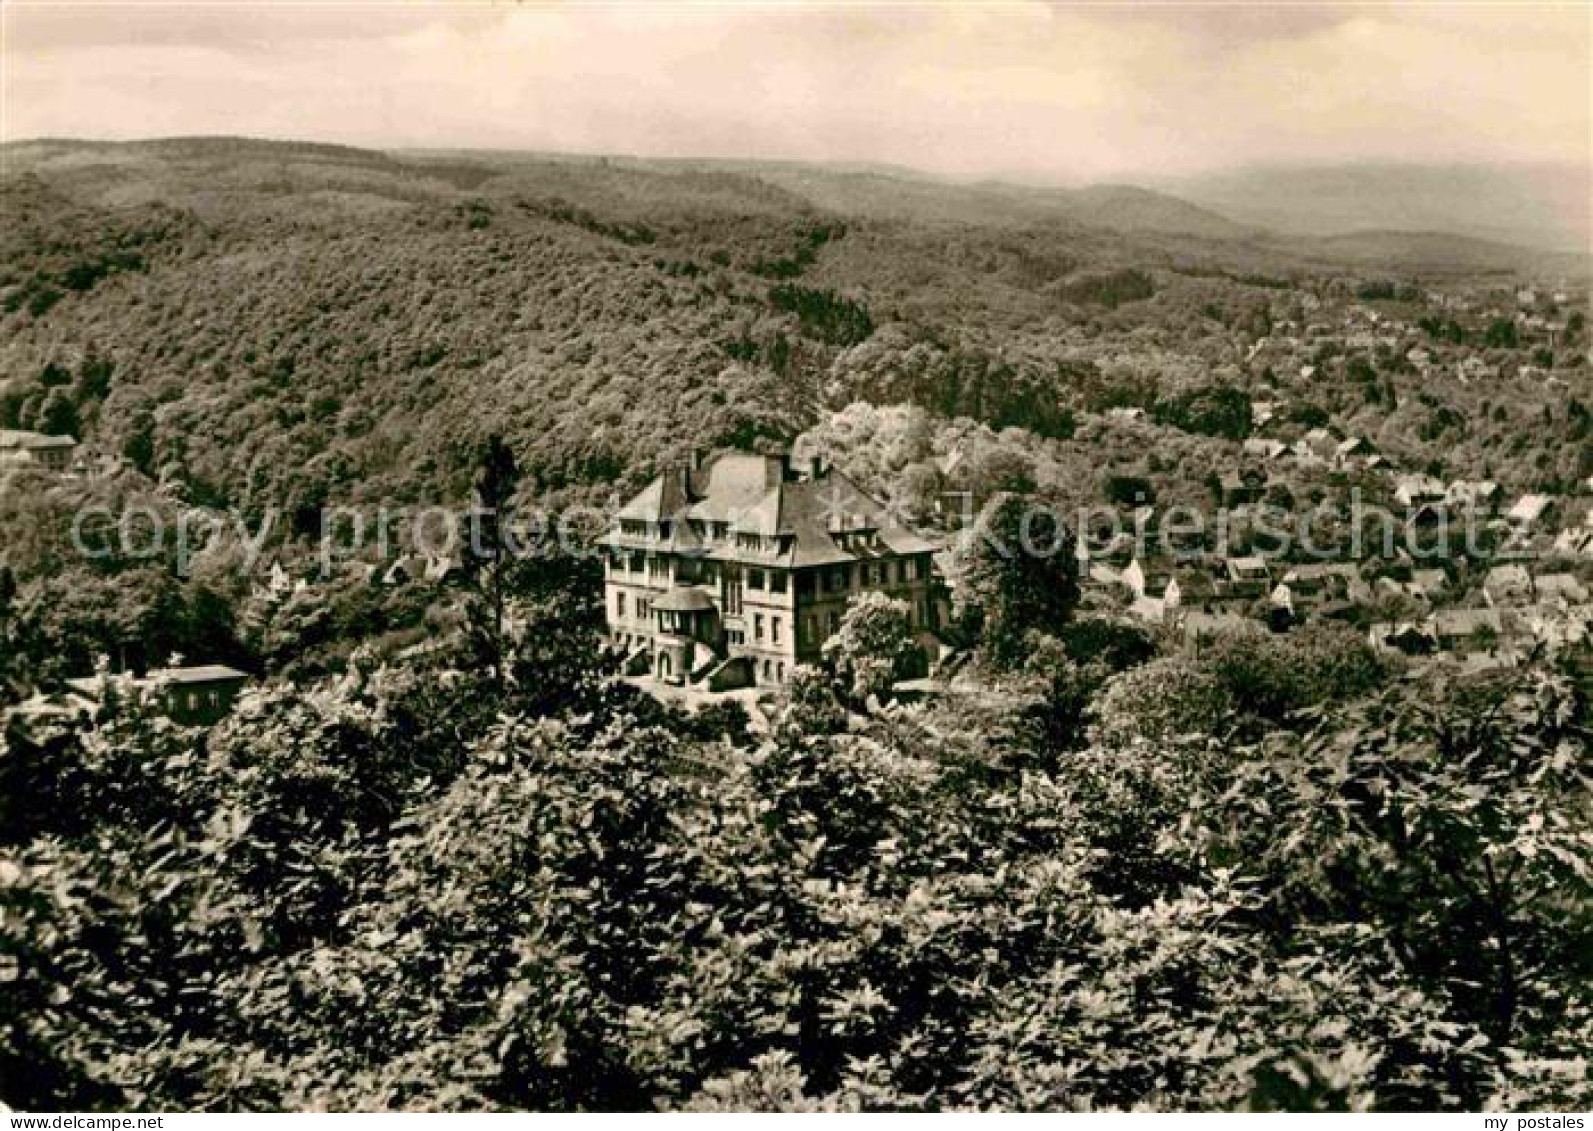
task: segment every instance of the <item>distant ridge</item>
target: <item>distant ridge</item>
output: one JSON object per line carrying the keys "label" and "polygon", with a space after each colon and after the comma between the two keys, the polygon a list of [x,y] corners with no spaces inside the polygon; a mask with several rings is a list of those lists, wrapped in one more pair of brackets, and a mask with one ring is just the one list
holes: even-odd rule
{"label": "distant ridge", "polygon": [[1441,232],[1556,252],[1593,252],[1593,168],[1562,165],[1479,166],[1364,163],[1350,165],[1241,168],[1189,178],[1158,180],[1153,186],[1240,220],[1295,235],[1330,236],[1379,232]]}
{"label": "distant ridge", "polygon": [[858,162],[817,163],[777,160],[650,159],[621,155],[544,153],[539,151],[415,149],[385,151],[328,142],[223,136],[122,140],[39,138],[0,143],[0,171],[9,176],[32,172],[82,199],[113,205],[169,199],[214,208],[220,193],[263,187],[307,187],[326,172],[325,189],[406,203],[444,193],[493,192],[517,183],[547,193],[623,207],[662,194],[720,209],[734,202],[751,212],[804,206],[845,217],[1018,228],[1040,225],[1088,237],[1091,233],[1131,237],[1176,257],[1178,240],[1215,252],[1222,248],[1362,269],[1588,274],[1593,254],[1553,225],[1567,210],[1564,197],[1587,177],[1575,169],[1520,171],[1425,167],[1242,170],[1146,186],[1114,183],[1077,187],[1049,187],[993,181],[955,182],[905,168]]}

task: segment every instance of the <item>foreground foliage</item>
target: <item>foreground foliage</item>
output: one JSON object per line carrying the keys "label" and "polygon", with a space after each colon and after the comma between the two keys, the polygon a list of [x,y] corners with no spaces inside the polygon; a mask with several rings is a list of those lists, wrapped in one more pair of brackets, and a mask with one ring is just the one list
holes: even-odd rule
{"label": "foreground foliage", "polygon": [[1535,669],[1495,682],[1427,677],[1268,731],[1258,744],[1214,734],[1237,716],[1182,717],[1159,699],[1130,726],[1122,679],[1158,684],[1165,658],[1112,677],[1041,641],[1028,674],[923,708],[848,716],[857,668],[809,674],[766,736],[678,714],[585,667],[561,681],[527,652],[502,690],[457,671],[361,667],[305,690],[261,689],[213,733],[183,730],[131,708],[94,730],[12,743],[0,768],[8,808],[0,888],[4,914],[3,1099],[14,1106],[199,1108],[1331,1108],[1584,1107],[1589,1100],[1589,884],[1593,876],[1582,707],[1562,676]]}

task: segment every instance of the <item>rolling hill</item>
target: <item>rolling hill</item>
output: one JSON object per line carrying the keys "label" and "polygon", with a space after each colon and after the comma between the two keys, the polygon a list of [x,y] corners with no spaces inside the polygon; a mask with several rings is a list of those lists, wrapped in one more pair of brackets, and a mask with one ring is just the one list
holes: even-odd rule
{"label": "rolling hill", "polygon": [[1355,165],[1245,168],[1198,177],[1157,182],[1151,186],[1242,221],[1292,235],[1341,236],[1385,232],[1439,232],[1554,252],[1588,253],[1593,250],[1593,178],[1589,169],[1564,166],[1485,167],[1462,165],[1435,166],[1367,163]]}
{"label": "rolling hill", "polygon": [[1512,247],[1435,235],[1287,237],[1242,227],[1173,197],[1122,187],[1062,191],[999,185],[949,185],[889,170],[444,152],[385,153],[316,144],[215,138],[108,143],[49,140],[6,145],[0,182],[0,407],[13,426],[53,414],[201,501],[312,514],[323,501],[463,496],[479,438],[498,430],[513,440],[540,494],[587,500],[633,488],[659,463],[695,445],[785,443],[829,409],[856,400],[917,403],[937,413],[1062,435],[1083,388],[1102,364],[1194,373],[1231,364],[1237,338],[1285,290],[1316,274],[1530,272],[1541,257]]}

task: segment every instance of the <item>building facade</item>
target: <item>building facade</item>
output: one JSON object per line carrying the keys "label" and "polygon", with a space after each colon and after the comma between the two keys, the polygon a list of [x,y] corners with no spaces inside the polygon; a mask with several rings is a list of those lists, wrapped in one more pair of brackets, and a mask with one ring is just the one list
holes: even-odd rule
{"label": "building facade", "polygon": [[78,444],[71,436],[47,435],[35,432],[0,429],[0,467],[23,467],[38,468],[55,473],[64,473],[71,469]]}
{"label": "building facade", "polygon": [[673,683],[697,683],[713,688],[784,683],[799,664],[816,662],[853,596],[877,590],[906,603],[914,628],[928,645],[946,613],[930,557],[936,547],[910,530],[842,473],[816,463],[798,471],[784,458],[726,451],[661,475],[617,513],[604,540],[607,552],[605,598],[610,639],[627,656],[627,669]]}
{"label": "building facade", "polygon": [[108,690],[144,697],[157,704],[170,719],[187,726],[211,726],[229,712],[233,703],[250,678],[247,673],[225,665],[210,664],[152,670],[142,677],[126,675],[85,677],[65,680],[66,687],[93,715],[102,707]]}

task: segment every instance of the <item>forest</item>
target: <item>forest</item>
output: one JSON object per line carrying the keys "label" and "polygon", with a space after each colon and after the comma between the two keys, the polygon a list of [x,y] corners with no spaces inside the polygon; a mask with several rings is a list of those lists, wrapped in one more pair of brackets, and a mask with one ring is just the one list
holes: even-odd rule
{"label": "forest", "polygon": [[[0,777],[0,1103],[19,1110],[1585,1110],[1593,1105],[1593,836],[1587,665],[1547,653],[1482,673],[1380,653],[1348,622],[1228,634],[1199,647],[1085,595],[1075,556],[1006,557],[940,510],[949,495],[967,499],[981,530],[1010,535],[1031,509],[1207,503],[1269,413],[1288,439],[1330,423],[1413,470],[1570,494],[1593,472],[1585,320],[1521,265],[1437,258],[1429,241],[1394,241],[1377,262],[1236,232],[1093,227],[1008,198],[991,219],[920,187],[896,209],[844,207],[853,181],[680,163],[401,153],[219,139],[126,144],[38,142],[5,146],[0,232],[0,426],[75,436],[86,462],[70,476],[0,470],[0,709],[71,676],[154,669],[172,658],[237,665],[254,679],[214,728],[179,726],[150,699],[108,693],[93,719],[7,727]],[[824,456],[949,545],[957,677],[920,702],[891,697],[912,644],[905,606],[855,600],[818,664],[756,702],[665,703],[625,680],[605,637],[601,564],[581,546],[473,561],[437,582],[357,557],[315,573],[325,508],[467,504],[498,460],[493,496],[557,515],[621,500],[691,452],[723,446]],[[89,510],[203,533],[141,553],[78,520]],[[1273,494],[1335,503],[1370,478],[1305,468]],[[1376,325],[1407,322],[1421,352],[1464,351],[1487,379],[1378,343]],[[1493,305],[1531,286],[1518,320]]]}
{"label": "forest", "polygon": [[[14,736],[0,772],[5,957],[0,1074],[6,1103],[24,1108],[334,1109],[1071,1110],[1150,1108],[1284,1110],[1585,1109],[1592,1047],[1586,701],[1568,673],[1540,664],[1483,677],[1392,668],[1347,629],[1233,637],[1197,661],[1079,605],[1068,559],[1019,564],[970,542],[957,612],[979,672],[979,691],[891,709],[874,699],[905,638],[905,608],[856,602],[822,668],[803,669],[762,734],[735,703],[683,711],[613,679],[589,566],[545,561],[503,567],[531,622],[520,642],[484,652],[477,633],[407,665],[356,653],[338,675],[260,688],[214,731],[182,728],[135,700],[117,704],[97,726]],[[997,496],[988,514],[998,530],[1021,513],[1018,496]]]}

